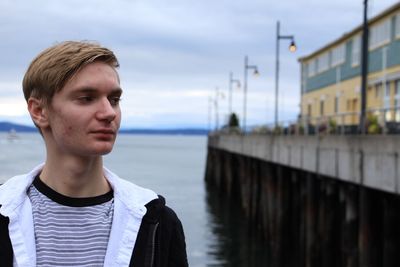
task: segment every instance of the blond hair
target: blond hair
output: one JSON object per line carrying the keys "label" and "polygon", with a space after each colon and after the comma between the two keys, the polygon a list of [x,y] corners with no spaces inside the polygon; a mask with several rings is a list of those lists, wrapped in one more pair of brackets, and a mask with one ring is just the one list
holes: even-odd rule
{"label": "blond hair", "polygon": [[25,74],[23,81],[23,90],[26,101],[31,97],[37,98],[47,104],[50,104],[52,98],[55,93],[61,90],[64,86],[80,69],[88,64],[99,61],[107,64],[115,68],[119,67],[118,60],[112,51],[93,42],[83,41],[64,41],[48,48],[39,54],[30,64]]}

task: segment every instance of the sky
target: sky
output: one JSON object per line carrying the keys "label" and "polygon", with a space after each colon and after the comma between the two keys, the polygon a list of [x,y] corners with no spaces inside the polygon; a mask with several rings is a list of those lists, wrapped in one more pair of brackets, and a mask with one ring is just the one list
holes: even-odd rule
{"label": "sky", "polygon": [[[275,96],[276,24],[280,21],[281,35],[293,35],[297,46],[297,52],[288,52],[289,40],[280,40],[279,121],[294,121],[299,113],[300,93],[300,67],[297,59],[313,52],[362,24],[364,0],[338,0],[334,1],[312,0],[200,0],[115,0],[111,1],[97,0],[0,0],[0,49],[2,53],[0,60],[0,120],[32,125],[23,96],[21,82],[29,63],[42,50],[58,42],[69,40],[85,40],[96,41],[114,51],[120,62],[121,85],[124,91],[121,104],[122,114],[121,128],[215,128],[217,111],[214,100],[218,99],[218,120],[220,126],[227,122],[228,106],[229,73],[233,72],[234,79],[240,80],[242,86],[233,90],[232,107],[242,121],[243,107],[244,56],[248,55],[250,65],[256,65],[261,75],[253,76],[249,71],[247,98],[247,125],[258,125],[273,124]],[[369,0],[369,18],[398,2],[398,0]],[[220,92],[216,98],[216,87]]]}

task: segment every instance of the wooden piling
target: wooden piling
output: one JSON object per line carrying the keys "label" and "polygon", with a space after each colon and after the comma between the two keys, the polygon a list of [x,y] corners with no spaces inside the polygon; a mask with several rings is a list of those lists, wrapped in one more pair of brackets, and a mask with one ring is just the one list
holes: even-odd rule
{"label": "wooden piling", "polygon": [[400,196],[383,192],[311,173],[217,149],[209,148],[205,176],[208,185],[217,188],[212,192],[218,192],[223,197],[234,200],[235,205],[239,204],[243,212],[243,218],[249,221],[249,235],[259,231],[268,243],[265,249],[270,258],[269,267],[293,266],[304,267],[367,267],[378,266],[387,267],[398,266],[397,257],[400,251]]}

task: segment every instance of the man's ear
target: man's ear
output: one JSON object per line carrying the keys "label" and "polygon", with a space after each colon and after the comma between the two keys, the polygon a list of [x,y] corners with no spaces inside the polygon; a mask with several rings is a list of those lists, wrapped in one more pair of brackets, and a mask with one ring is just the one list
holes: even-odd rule
{"label": "man's ear", "polygon": [[30,97],[27,102],[28,106],[28,110],[33,121],[38,127],[42,129],[46,128],[49,124],[48,111],[47,105],[44,104],[43,101],[33,97]]}

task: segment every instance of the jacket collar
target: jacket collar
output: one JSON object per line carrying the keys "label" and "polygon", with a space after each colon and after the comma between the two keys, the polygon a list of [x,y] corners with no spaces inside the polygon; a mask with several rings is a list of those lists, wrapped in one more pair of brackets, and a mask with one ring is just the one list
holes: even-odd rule
{"label": "jacket collar", "polygon": [[143,215],[146,211],[145,205],[151,201],[158,198],[157,194],[151,190],[143,188],[125,180],[120,178],[115,174],[106,168],[104,166],[104,174],[109,183],[114,191],[114,198],[118,198],[128,209],[135,213],[138,212]]}
{"label": "jacket collar", "polygon": [[44,165],[43,163],[34,168],[32,171],[27,174],[12,177],[3,184],[0,188],[0,205],[2,205],[0,209],[0,214],[7,217],[25,201],[27,196],[26,192],[36,176],[40,173]]}
{"label": "jacket collar", "polygon": [[[104,174],[114,191],[114,197],[116,197],[132,212],[141,214],[146,212],[145,205],[152,200],[158,198],[157,194],[150,190],[138,186],[122,179],[108,169],[104,167]],[[27,195],[26,193],[29,187],[33,182],[34,178],[40,173],[44,165],[44,162],[34,168],[32,171],[26,174],[13,177],[6,181],[0,188],[0,214],[7,217],[18,207],[26,200]]]}
{"label": "jacket collar", "polygon": [[[132,253],[143,217],[147,210],[145,205],[158,197],[153,191],[142,188],[120,178],[104,167],[104,174],[114,191],[114,217],[107,250],[104,263],[105,266],[129,266]],[[34,235],[33,230],[33,222],[30,203],[26,192],[36,176],[40,173],[44,164],[40,164],[29,173],[24,175],[16,176],[10,179],[0,187],[0,214],[10,218],[9,228],[10,238],[12,242],[15,255],[14,260],[16,259],[19,266],[35,266],[36,260]]]}

